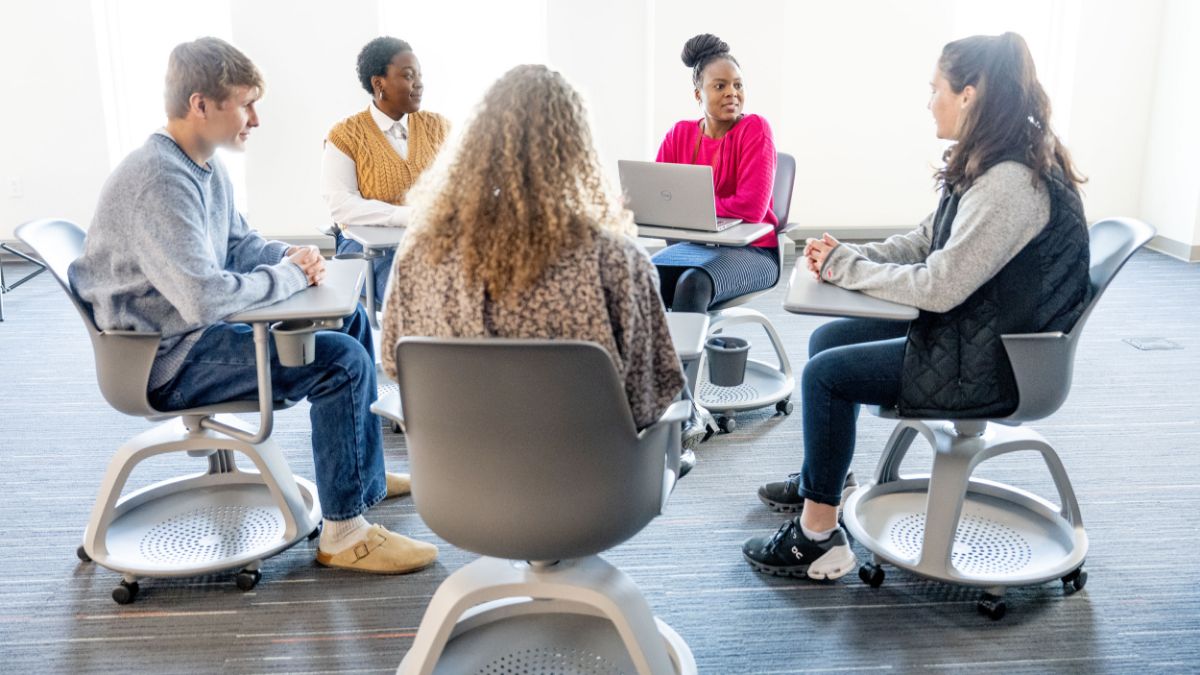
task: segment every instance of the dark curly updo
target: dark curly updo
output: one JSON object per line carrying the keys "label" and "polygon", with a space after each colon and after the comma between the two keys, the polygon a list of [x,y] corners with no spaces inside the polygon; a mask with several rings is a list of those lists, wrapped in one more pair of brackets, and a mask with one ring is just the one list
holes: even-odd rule
{"label": "dark curly updo", "polygon": [[409,43],[399,39],[385,36],[373,39],[364,46],[357,58],[357,74],[364,89],[374,97],[374,91],[371,80],[373,76],[386,77],[388,65],[397,54],[413,51]]}
{"label": "dark curly updo", "polygon": [[681,56],[683,63],[692,69],[693,84],[696,88],[700,88],[702,81],[702,74],[707,65],[718,59],[727,59],[740,68],[740,63],[731,55],[729,45],[713,34],[705,33],[693,37],[685,43]]}

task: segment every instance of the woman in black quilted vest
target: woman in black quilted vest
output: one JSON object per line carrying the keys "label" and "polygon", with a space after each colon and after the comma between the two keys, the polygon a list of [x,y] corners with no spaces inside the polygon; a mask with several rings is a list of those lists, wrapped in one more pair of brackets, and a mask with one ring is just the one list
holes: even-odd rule
{"label": "woman in black quilted vest", "polygon": [[829,235],[807,241],[802,262],[822,281],[920,309],[913,322],[852,319],[829,322],[813,332],[802,378],[804,460],[801,472],[759,488],[759,498],[773,510],[796,514],[773,535],[749,539],[743,546],[744,557],[755,569],[767,573],[825,579],[838,578],[858,565],[836,518],[840,502],[855,485],[850,469],[859,403],[896,408],[904,416],[958,419],[1001,417],[1016,409],[1018,395],[1000,334],[1070,330],[1089,300],[1088,235],[1077,187],[1083,180],[1050,125],[1050,105],[1024,40],[1013,32],[997,36],[973,36],[946,44],[934,70],[929,105],[939,138],[954,141],[935,176],[941,194],[937,209],[911,232],[867,245],[842,244]]}

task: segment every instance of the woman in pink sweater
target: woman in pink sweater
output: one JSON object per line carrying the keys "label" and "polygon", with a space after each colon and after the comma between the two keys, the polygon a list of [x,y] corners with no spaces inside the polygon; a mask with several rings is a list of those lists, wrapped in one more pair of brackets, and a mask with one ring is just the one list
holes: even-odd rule
{"label": "woman in pink sweater", "polygon": [[[776,153],[771,129],[764,117],[742,114],[745,93],[740,68],[725,42],[710,33],[692,37],[684,46],[681,59],[692,71],[696,99],[705,115],[699,120],[681,120],[666,134],[655,161],[712,166],[717,216],[740,218],[746,222],[779,225],[773,210],[772,195],[776,166]],[[711,305],[771,286],[779,276],[776,235],[770,232],[746,247],[711,246],[693,243],[672,244],[652,258],[659,271],[664,302],[674,311],[706,312]]]}

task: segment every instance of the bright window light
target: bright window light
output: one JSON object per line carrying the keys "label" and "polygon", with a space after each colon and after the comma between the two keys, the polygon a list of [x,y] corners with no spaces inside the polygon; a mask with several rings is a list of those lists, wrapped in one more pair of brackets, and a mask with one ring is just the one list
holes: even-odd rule
{"label": "bright window light", "polygon": [[[210,0],[204,4],[203,11],[190,12],[182,21],[175,4],[153,0],[91,0],[95,25],[99,75],[107,130],[110,165],[114,167],[133,150],[141,146],[149,135],[165,125],[164,84],[169,53],[178,44],[205,36],[212,36],[231,41],[232,27],[230,0]],[[222,152],[221,157],[230,173],[238,208],[246,213],[245,164],[242,154]]]}
{"label": "bright window light", "polygon": [[545,63],[548,51],[547,20],[547,0],[508,0],[501,2],[486,0],[446,0],[419,3],[379,0],[381,34],[396,37],[410,43],[421,62],[425,87],[422,108],[447,116],[458,130],[469,116],[488,87],[501,75],[514,66],[525,63]]}

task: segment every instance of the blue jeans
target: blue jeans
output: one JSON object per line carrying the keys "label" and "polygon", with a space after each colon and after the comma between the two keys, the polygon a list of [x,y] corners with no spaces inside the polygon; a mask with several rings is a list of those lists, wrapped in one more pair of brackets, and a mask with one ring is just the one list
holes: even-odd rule
{"label": "blue jeans", "polygon": [[840,319],[823,325],[811,334],[809,345],[809,360],[803,369],[801,386],[804,435],[804,457],[799,494],[820,504],[839,505],[844,481],[853,457],[859,404],[894,406],[898,401],[907,322],[866,319]]}
{"label": "blue jeans", "polygon": [[[365,310],[359,305],[355,313],[343,319],[343,329],[317,332],[314,362],[301,367],[282,367],[275,349],[271,350],[271,374],[274,399],[308,399],[310,403],[311,440],[319,499],[325,519],[344,520],[358,516],[387,495],[380,422],[368,409],[377,394],[376,375],[370,328]],[[180,370],[168,383],[149,393],[150,403],[159,410],[177,410],[233,400],[255,400],[258,395],[256,362],[252,328],[246,324],[219,323],[207,328],[198,342],[190,349]]]}
{"label": "blue jeans", "polygon": [[[382,308],[386,288],[396,249],[386,250],[381,256],[371,259],[375,283],[375,300],[377,309]],[[343,236],[339,229],[335,235],[335,253],[339,255],[347,253],[363,253],[364,249],[361,244]]]}

